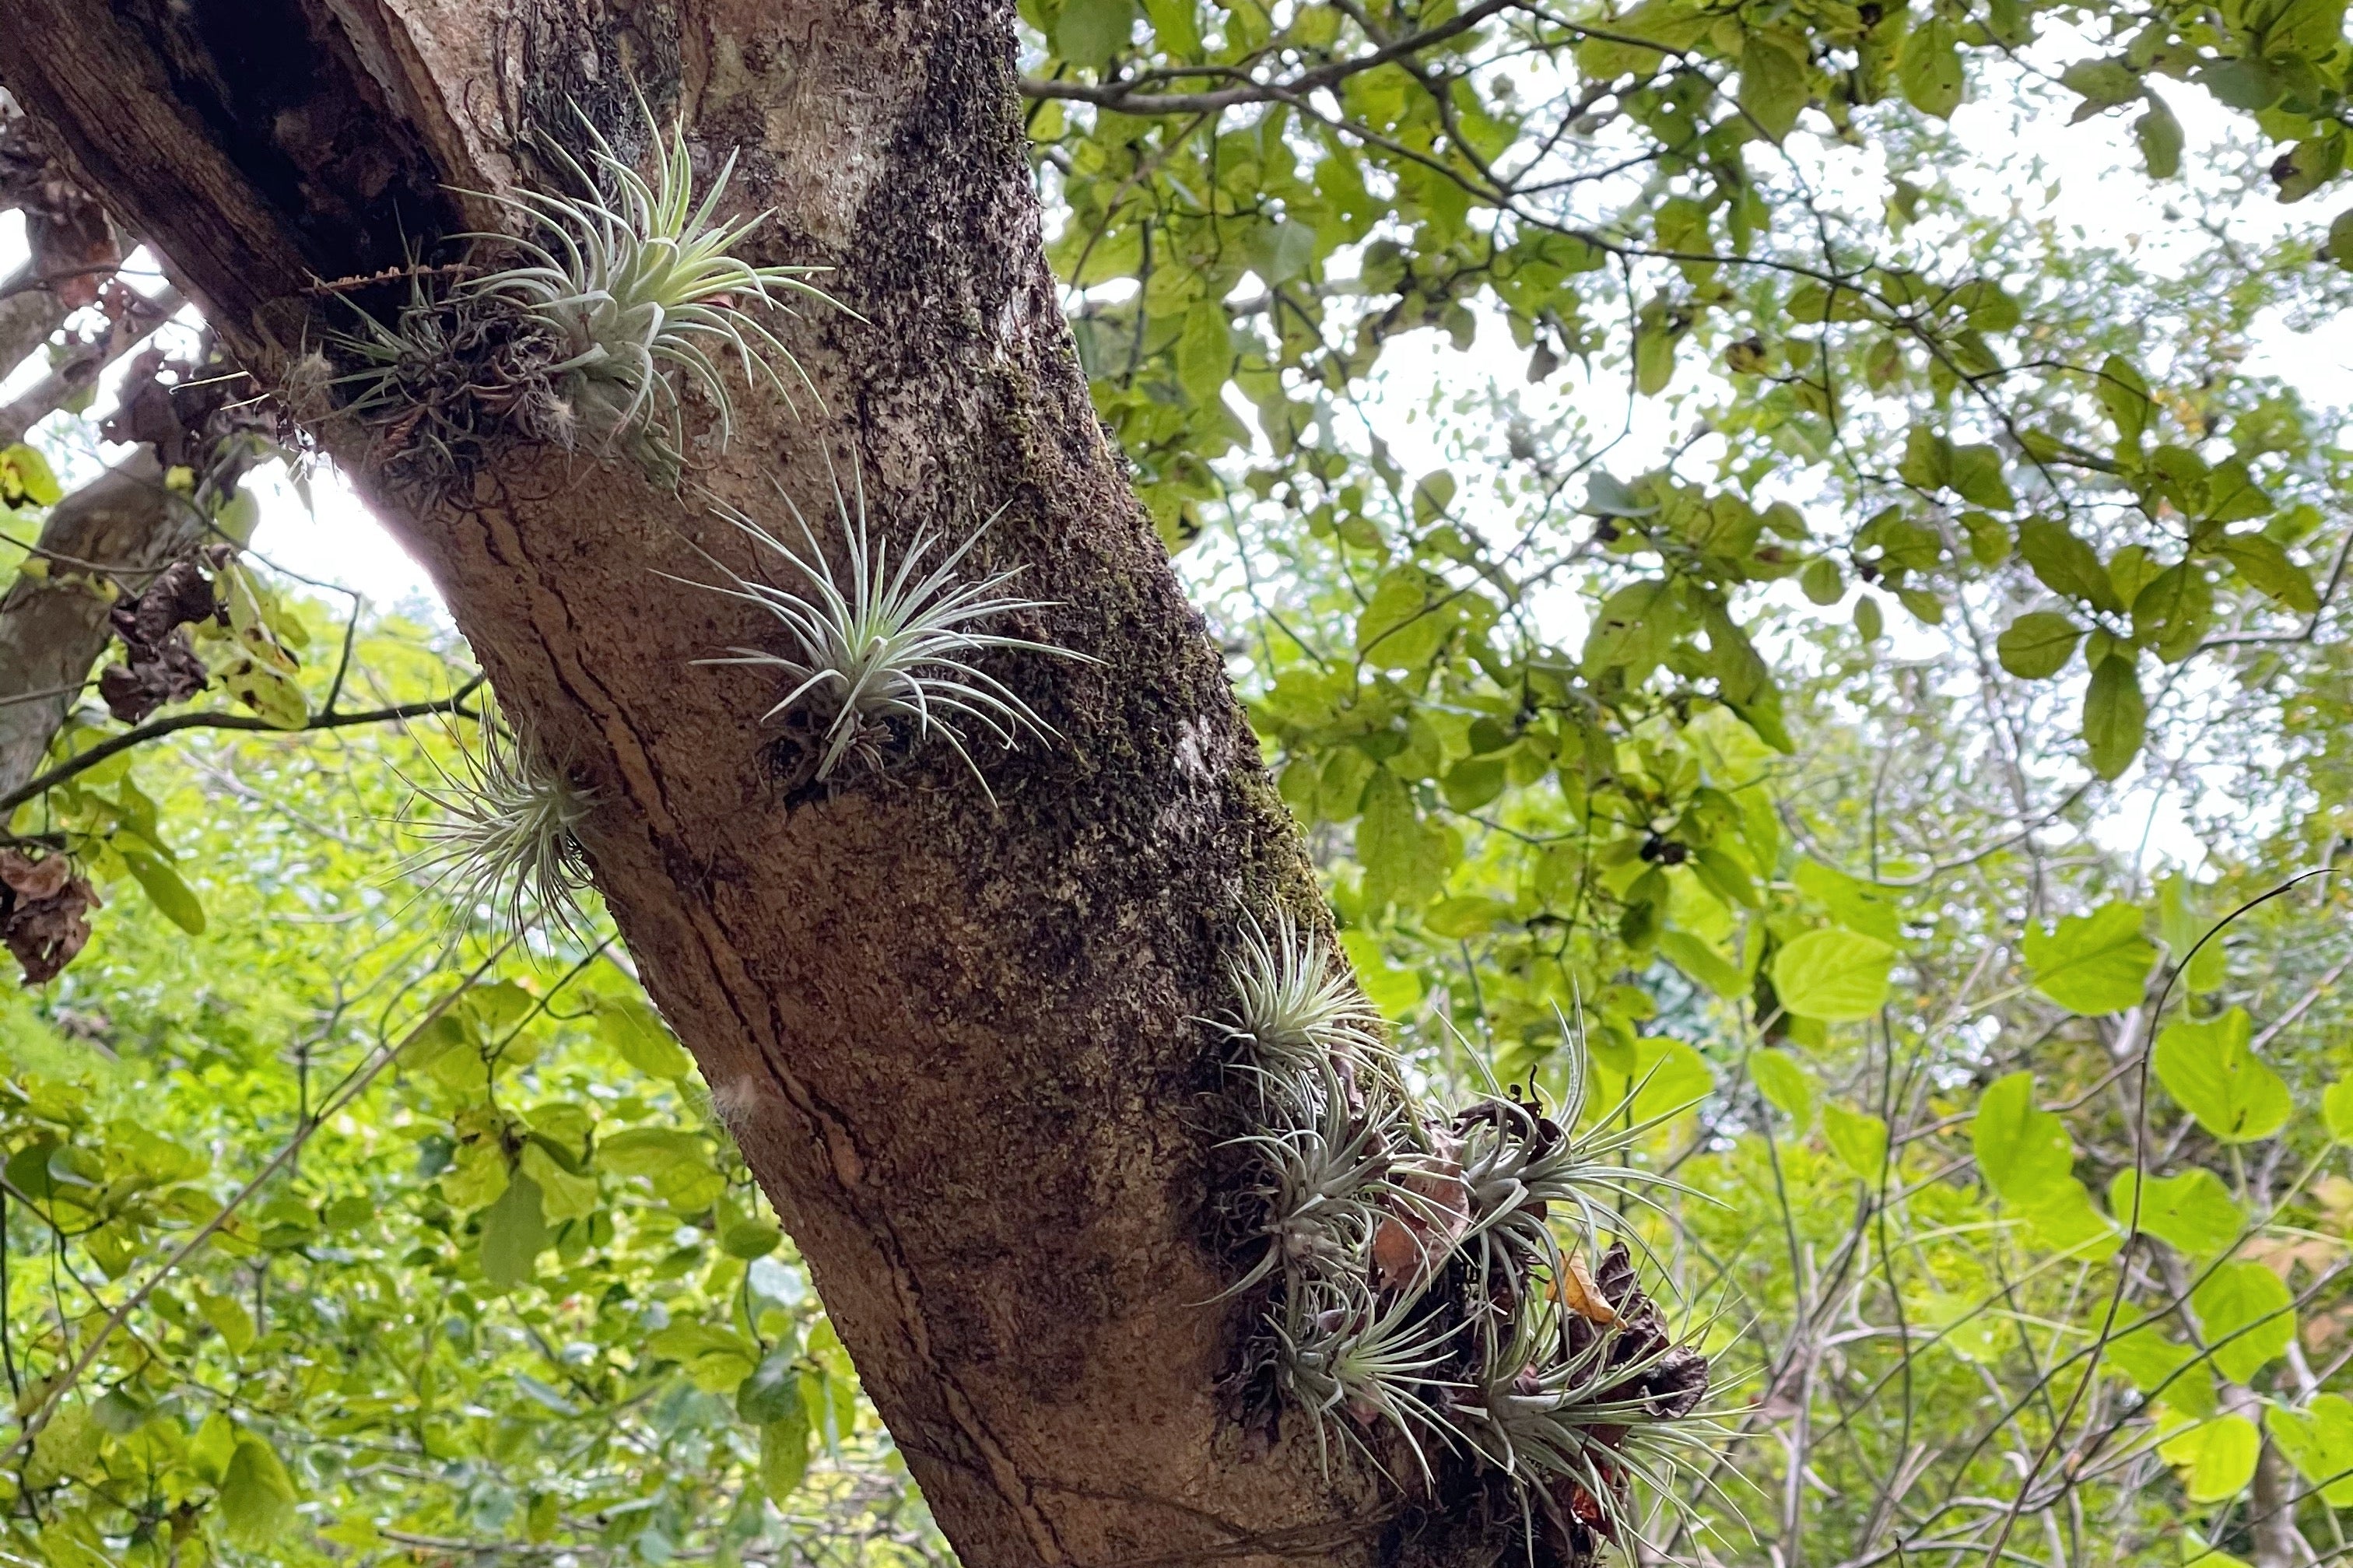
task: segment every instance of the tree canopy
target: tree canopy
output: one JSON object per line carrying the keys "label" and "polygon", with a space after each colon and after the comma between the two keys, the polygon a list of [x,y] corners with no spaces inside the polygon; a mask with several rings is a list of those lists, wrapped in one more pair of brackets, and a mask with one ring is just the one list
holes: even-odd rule
{"label": "tree canopy", "polygon": [[[2353,1489],[2346,925],[2348,450],[2322,370],[2353,286],[2343,0],[2183,5],[1344,0],[1023,0],[1015,42],[1049,255],[1095,408],[1225,654],[1281,800],[1304,832],[1349,965],[1422,1088],[1503,1087],[1645,1128],[1625,1158],[1664,1183],[1607,1219],[1713,1362],[1721,1443],[1656,1497],[1640,1552],[1715,1563],[2319,1563],[2340,1554]],[[780,1224],[602,907],[525,925],[431,874],[431,822],[497,708],[449,626],[293,577],[255,545],[265,463],[326,483],[320,450],[263,413],[164,283],[13,124],[0,188],[26,218],[27,270],[0,287],[0,345],[28,360],[0,392],[0,518],[16,574],[0,621],[61,594],[112,614],[88,671],[0,666],[0,703],[61,714],[5,786],[5,934],[29,982],[0,1012],[6,1553],[46,1564],[530,1561],[902,1563],[952,1560]],[[137,577],[45,537],[139,462],[153,528],[179,530]],[[186,616],[148,577],[178,559],[206,588]]]}

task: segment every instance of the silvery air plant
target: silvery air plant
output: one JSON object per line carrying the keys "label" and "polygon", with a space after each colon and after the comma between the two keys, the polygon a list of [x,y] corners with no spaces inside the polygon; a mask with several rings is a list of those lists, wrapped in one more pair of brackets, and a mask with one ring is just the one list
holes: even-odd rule
{"label": "silvery air plant", "polygon": [[432,814],[411,818],[407,825],[426,844],[402,869],[450,906],[459,924],[483,913],[512,932],[525,931],[545,918],[567,933],[576,933],[584,920],[579,896],[588,885],[586,860],[576,831],[598,802],[554,761],[528,726],[505,723],[495,711],[486,708],[474,726],[470,743],[455,731],[455,762],[432,761],[438,781],[410,785]]}
{"label": "silvery air plant", "polygon": [[460,297],[510,302],[556,334],[564,355],[551,368],[574,392],[575,412],[591,440],[610,440],[659,418],[675,440],[679,397],[670,373],[682,373],[717,409],[722,440],[733,430],[733,403],[719,363],[732,353],[756,385],[764,381],[790,405],[791,392],[779,364],[807,387],[807,374],[761,315],[789,309],[788,296],[837,305],[807,279],[823,268],[752,264],[735,253],[769,214],[723,221],[716,215],[734,170],[733,151],[698,199],[682,125],[662,139],[649,111],[645,119],[659,150],[652,182],[640,175],[584,114],[592,168],[547,138],[541,142],[577,187],[571,196],[533,191],[480,194],[523,217],[536,232],[515,245],[522,262],[461,284]]}
{"label": "silvery air plant", "polygon": [[828,554],[797,505],[778,487],[801,540],[797,549],[731,506],[713,509],[750,539],[757,550],[790,568],[793,587],[738,574],[713,559],[729,582],[698,585],[758,607],[780,626],[786,643],[780,650],[740,646],[698,663],[748,666],[776,672],[786,686],[762,721],[793,720],[806,731],[807,778],[814,783],[831,779],[852,758],[879,768],[896,723],[915,741],[937,733],[995,800],[959,726],[977,726],[1009,749],[1025,735],[1047,741],[1056,734],[1018,694],[976,662],[991,651],[1020,651],[1094,663],[1089,655],[1023,637],[982,630],[982,623],[1006,615],[1052,607],[1052,602],[1005,595],[1019,567],[966,577],[959,570],[995,517],[950,549],[927,524],[895,556],[889,541],[870,530],[861,471],[856,478],[854,501],[832,482],[844,550],[839,561]]}
{"label": "silvery air plant", "polygon": [[1683,1107],[1639,1121],[1628,1113],[1642,1084],[1586,1129],[1582,1037],[1562,1023],[1570,1087],[1556,1116],[1516,1096],[1485,1095],[1452,1117],[1424,1114],[1378,1022],[1322,934],[1282,912],[1264,922],[1246,913],[1225,968],[1233,1005],[1208,1020],[1229,1049],[1229,1107],[1245,1128],[1229,1142],[1236,1280],[1220,1297],[1248,1302],[1255,1319],[1229,1384],[1239,1418],[1271,1441],[1285,1412],[1303,1417],[1323,1463],[1345,1447],[1371,1457],[1395,1482],[1470,1506],[1530,1564],[1585,1568],[1608,1543],[1631,1548],[1655,1509],[1671,1515],[1688,1505],[1686,1451],[1723,1435],[1707,1411],[1708,1364],[1691,1333],[1674,1334],[1640,1278],[1618,1210],[1658,1180],[1625,1162],[1631,1149]]}
{"label": "silvery air plant", "polygon": [[[522,238],[482,233],[460,237],[514,263],[481,272],[473,262],[406,268],[409,299],[388,323],[361,311],[359,330],[328,336],[348,370],[327,378],[348,411],[376,432],[381,461],[394,476],[439,489],[464,473],[501,439],[605,448],[627,441],[658,468],[674,468],[681,435],[679,378],[695,385],[716,409],[722,441],[732,432],[733,404],[722,366],[733,355],[751,380],[792,402],[786,372],[807,386],[806,374],[765,318],[789,311],[791,299],[836,303],[807,280],[824,268],[754,264],[735,253],[768,215],[723,220],[717,214],[735,165],[733,153],[699,196],[682,128],[662,137],[649,111],[644,121],[659,152],[652,181],[643,178],[588,120],[589,165],[544,136],[538,140],[575,188],[568,196],[538,191],[470,193],[520,216],[530,231]],[[305,354],[289,373],[289,397],[313,403],[323,356]]]}

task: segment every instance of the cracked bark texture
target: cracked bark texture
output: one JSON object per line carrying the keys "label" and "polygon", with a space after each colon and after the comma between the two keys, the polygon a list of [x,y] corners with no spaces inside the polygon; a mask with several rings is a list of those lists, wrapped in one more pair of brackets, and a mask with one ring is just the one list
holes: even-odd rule
{"label": "cracked bark texture", "polygon": [[[5,80],[99,197],[169,255],[222,335],[264,377],[337,309],[309,284],[401,264],[403,245],[498,221],[447,187],[493,188],[533,168],[525,127],[575,139],[575,101],[615,133],[629,132],[629,80],[685,116],[703,171],[740,148],[739,202],[776,211],[749,249],[757,261],[828,264],[828,286],[857,316],[805,311],[785,332],[823,398],[796,417],[744,394],[736,440],[721,452],[701,409],[683,497],[615,462],[525,450],[501,457],[461,499],[418,505],[383,492],[367,443],[347,427],[320,431],[433,576],[499,692],[602,800],[585,835],[598,881],[658,1002],[699,1060],[950,1539],[967,1564],[1476,1561],[1465,1537],[1384,1506],[1362,1469],[1320,1477],[1305,1433],[1251,1460],[1218,1410],[1225,1330],[1217,1263],[1202,1252],[1211,1044],[1191,1019],[1225,1004],[1219,956],[1245,907],[1314,897],[1304,861],[1208,640],[1096,424],[1043,257],[1016,93],[1010,0],[14,0]],[[782,525],[779,484],[819,524],[856,468],[877,529],[902,544],[926,521],[960,535],[1005,507],[972,561],[1057,604],[1018,628],[1102,662],[1009,655],[991,664],[1063,737],[1009,755],[976,746],[1001,810],[937,742],[814,800],[785,799],[759,716],[781,692],[754,671],[692,667],[692,659],[774,634],[741,606],[656,575],[712,576],[691,543],[747,571],[745,543],[709,517],[700,489]]]}

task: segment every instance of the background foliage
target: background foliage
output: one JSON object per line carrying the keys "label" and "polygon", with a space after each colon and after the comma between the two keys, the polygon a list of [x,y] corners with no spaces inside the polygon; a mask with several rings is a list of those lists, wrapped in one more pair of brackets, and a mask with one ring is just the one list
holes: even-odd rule
{"label": "background foliage", "polygon": [[[1711,1335],[1741,1437],[1652,1534],[1662,1552],[1725,1562],[2318,1563],[2341,1553],[2353,1478],[2346,924],[2336,862],[2346,827],[2345,462],[2337,412],[2248,366],[2263,343],[2337,323],[2346,295],[2344,6],[2318,0],[2141,6],[1672,0],[1597,5],[1026,0],[1022,49],[1032,136],[1078,351],[1148,505],[1220,631],[1285,798],[1308,831],[1359,977],[1429,1080],[1567,1086],[1557,1011],[1583,1022],[1603,1105],[1689,1106],[1641,1156],[1694,1190],[1666,1213],[1623,1216]],[[489,911],[440,908],[404,868],[403,799],[469,717],[297,730],[353,704],[432,705],[470,673],[446,633],[324,598],[248,553],[232,569],[249,606],[199,647],[215,683],[182,708],[261,715],[278,734],[194,732],[115,756],[20,806],[11,831],[70,851],[108,901],[85,955],[5,1013],[8,1553],[49,1563],[574,1559],[891,1562],[946,1557],[706,1097],[600,927],[501,948]],[[69,408],[3,459],[20,544],[95,450]],[[2123,181],[2145,220],[2110,236],[2078,204]],[[63,764],[123,727],[89,706],[52,748]],[[201,498],[237,542],[250,529],[235,491]]]}

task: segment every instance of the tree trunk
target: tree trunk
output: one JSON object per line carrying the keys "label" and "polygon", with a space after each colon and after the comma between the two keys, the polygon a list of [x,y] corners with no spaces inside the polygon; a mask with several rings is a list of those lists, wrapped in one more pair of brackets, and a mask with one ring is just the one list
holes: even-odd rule
{"label": "tree trunk", "polygon": [[[696,1056],[949,1538],[968,1564],[1439,1561],[1434,1528],[1415,1543],[1357,1467],[1323,1478],[1303,1434],[1253,1459],[1220,1408],[1224,1271],[1208,1245],[1212,1044],[1194,1019],[1227,1005],[1219,956],[1245,910],[1311,904],[1311,875],[1221,666],[1094,418],[1043,256],[1015,84],[1010,0],[679,0],[596,10],[565,0],[15,0],[6,81],[107,205],[165,252],[245,362],[267,378],[297,344],[353,318],[313,284],[403,265],[403,244],[496,224],[497,210],[448,188],[498,189],[528,165],[526,126],[578,143],[575,101],[616,134],[630,130],[630,80],[687,119],[703,171],[740,148],[735,204],[776,211],[748,245],[754,260],[830,265],[826,285],[856,316],[806,308],[786,334],[820,395],[792,414],[738,386],[735,439],[720,450],[707,409],[690,408],[687,479],[675,492],[631,464],[519,446],[480,467],[462,498],[420,501],[387,487],[375,449],[345,421],[318,430],[431,571],[501,698],[600,799],[585,837],[597,881],[659,1003]],[[757,672],[691,662],[776,633],[742,606],[662,576],[712,577],[694,546],[749,572],[744,541],[708,514],[704,492],[785,528],[779,484],[821,528],[857,472],[877,529],[902,546],[926,524],[961,540],[1003,509],[970,560],[1054,605],[1020,629],[1100,663],[1010,654],[989,665],[1060,733],[1052,744],[974,750],[997,803],[936,738],[825,792],[784,789],[763,715],[783,692]]]}

